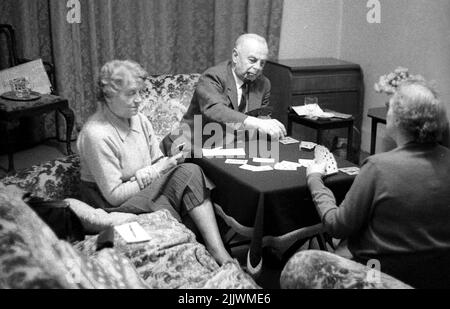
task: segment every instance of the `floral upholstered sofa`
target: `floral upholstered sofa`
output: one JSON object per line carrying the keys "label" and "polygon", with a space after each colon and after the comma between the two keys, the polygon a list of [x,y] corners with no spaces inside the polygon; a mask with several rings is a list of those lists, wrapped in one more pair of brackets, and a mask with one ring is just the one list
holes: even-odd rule
{"label": "floral upholstered sofa", "polygon": [[[97,235],[87,236],[85,240],[71,244],[57,238],[53,232],[22,200],[23,193],[28,192],[35,196],[50,200],[81,197],[78,188],[80,180],[79,172],[80,164],[78,155],[72,155],[33,166],[0,180],[0,288],[174,288],[259,288],[252,278],[243,271],[237,261],[227,263],[219,267],[202,244],[197,242],[193,233],[175,219],[165,210],[138,216],[138,221],[146,230],[152,239],[148,242],[135,244],[126,244],[118,234],[114,235],[114,247],[96,251]],[[177,125],[188,106],[200,74],[155,75],[148,79],[142,111],[151,121],[160,140]]]}

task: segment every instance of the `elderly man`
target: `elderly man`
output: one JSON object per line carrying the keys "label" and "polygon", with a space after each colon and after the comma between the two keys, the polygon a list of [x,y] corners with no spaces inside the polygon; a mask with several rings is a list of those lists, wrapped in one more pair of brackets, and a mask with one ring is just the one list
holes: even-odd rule
{"label": "elderly man", "polygon": [[[194,140],[194,135],[203,135],[203,129],[207,123],[218,123],[223,128],[244,130],[257,130],[270,136],[275,139],[283,138],[286,134],[285,126],[277,120],[267,117],[270,113],[269,101],[270,93],[270,81],[262,73],[268,54],[268,48],[265,38],[255,34],[244,34],[237,39],[232,54],[232,59],[207,69],[200,78],[188,110],[184,116],[181,123],[184,130],[184,136],[190,135],[187,140]],[[171,134],[164,139],[163,146],[166,153],[173,152],[172,145],[175,139],[179,138],[179,134]]]}

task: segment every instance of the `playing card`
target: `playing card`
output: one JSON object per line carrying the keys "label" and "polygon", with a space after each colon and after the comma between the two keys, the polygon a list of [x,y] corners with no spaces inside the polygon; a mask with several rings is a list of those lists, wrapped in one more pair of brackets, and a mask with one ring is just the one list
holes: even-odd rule
{"label": "playing card", "polygon": [[255,157],[254,159],[253,157],[253,162],[260,163],[275,163],[275,159],[273,158],[261,158]]}
{"label": "playing card", "polygon": [[287,144],[298,143],[299,141],[291,137],[287,136],[279,140],[281,144]]}
{"label": "playing card", "polygon": [[249,160],[239,159],[226,159],[225,162],[227,164],[233,164],[242,165],[247,163],[248,161]]}
{"label": "playing card", "polygon": [[252,171],[255,171],[255,168],[256,166],[245,164],[240,166],[239,167],[239,168]]}
{"label": "playing card", "polygon": [[239,168],[252,171],[254,172],[267,171],[273,170],[273,168],[272,167],[267,165],[263,166],[255,166],[247,164],[243,164],[245,165],[241,165]]}
{"label": "playing card", "polygon": [[314,153],[316,162],[325,162],[326,164],[326,175],[329,175],[337,173],[338,171],[337,163],[333,155],[326,147],[319,145],[318,144],[315,148]]}
{"label": "playing card", "polygon": [[270,171],[274,169],[269,165],[265,165],[263,166],[257,166],[255,170],[253,170],[257,172],[266,171]]}
{"label": "playing card", "polygon": [[276,163],[274,167],[274,169],[279,170],[290,170],[294,171],[298,169],[296,168],[301,166],[301,164],[295,162],[285,161],[281,161],[283,162]]}
{"label": "playing card", "polygon": [[127,243],[133,243],[147,241],[151,239],[151,238],[141,225],[137,222],[130,222],[132,223],[127,223],[117,226],[115,226],[115,229]]}
{"label": "playing card", "polygon": [[313,142],[303,141],[300,144],[300,149],[306,149],[310,150],[315,148],[317,144]]}
{"label": "playing card", "polygon": [[357,175],[359,174],[359,170],[361,170],[357,167],[344,167],[346,168],[341,168],[338,170],[349,175],[354,176],[352,175]]}

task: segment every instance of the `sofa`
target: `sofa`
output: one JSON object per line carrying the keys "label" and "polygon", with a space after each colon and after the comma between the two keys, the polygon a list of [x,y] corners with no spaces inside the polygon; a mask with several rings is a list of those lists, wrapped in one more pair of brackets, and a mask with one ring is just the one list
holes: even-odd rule
{"label": "sofa", "polygon": [[[33,211],[22,199],[25,191],[45,200],[79,199],[80,165],[79,157],[75,154],[35,165],[0,180],[0,288],[218,288],[229,289],[242,288],[251,289],[259,287],[250,276],[243,271],[237,261],[229,262],[219,267],[201,243],[197,242],[194,234],[165,210],[137,216],[137,220],[144,228],[152,240],[142,243],[128,244],[114,231],[114,246],[97,251],[98,234],[88,235],[84,240],[71,243],[57,238],[53,232]],[[153,124],[156,135],[160,140],[178,124],[187,108],[200,74],[154,75],[148,78],[142,106],[142,111]],[[112,220],[99,223],[98,232],[112,224]]]}

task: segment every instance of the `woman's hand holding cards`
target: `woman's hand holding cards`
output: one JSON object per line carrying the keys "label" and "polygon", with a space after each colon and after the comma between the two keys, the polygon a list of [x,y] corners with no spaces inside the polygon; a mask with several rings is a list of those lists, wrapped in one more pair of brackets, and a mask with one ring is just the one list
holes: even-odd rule
{"label": "woman's hand holding cards", "polygon": [[318,173],[322,175],[321,176],[325,175],[326,169],[326,162],[322,160],[315,159],[314,162],[309,165],[308,165],[306,173],[307,176],[314,173]]}

